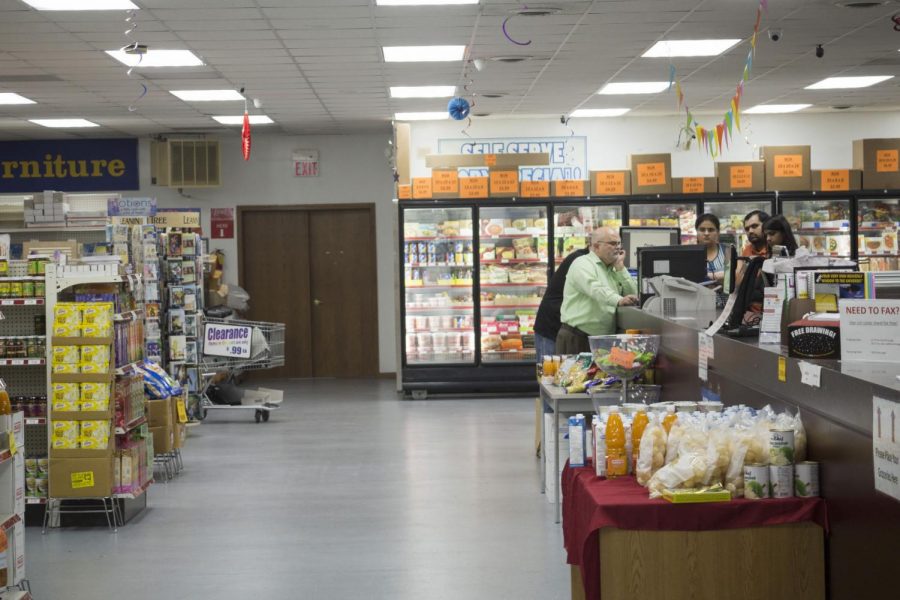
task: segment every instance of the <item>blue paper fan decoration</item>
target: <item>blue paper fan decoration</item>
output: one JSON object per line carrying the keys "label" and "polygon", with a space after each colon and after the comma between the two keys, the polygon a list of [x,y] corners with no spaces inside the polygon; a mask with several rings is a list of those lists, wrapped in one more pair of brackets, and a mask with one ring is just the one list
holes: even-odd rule
{"label": "blue paper fan decoration", "polygon": [[449,101],[447,109],[451,117],[455,120],[462,120],[468,117],[470,110],[470,103],[465,98],[459,97],[454,97]]}

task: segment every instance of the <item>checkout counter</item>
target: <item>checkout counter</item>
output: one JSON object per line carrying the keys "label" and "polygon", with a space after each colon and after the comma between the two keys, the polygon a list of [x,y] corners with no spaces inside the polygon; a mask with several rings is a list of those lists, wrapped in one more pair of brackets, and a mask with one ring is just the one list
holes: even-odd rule
{"label": "checkout counter", "polygon": [[[743,404],[758,408],[770,404],[777,410],[801,411],[808,438],[809,459],[820,462],[820,494],[826,499],[830,529],[826,542],[827,597],[836,600],[875,597],[896,597],[895,570],[900,553],[900,503],[874,490],[872,431],[872,396],[900,401],[900,365],[844,364],[837,360],[809,361],[822,366],[819,389],[801,383],[800,360],[789,357],[782,346],[760,344],[756,338],[732,338],[719,334],[714,337],[714,356],[708,361],[708,383],[698,378],[698,332],[707,328],[718,316],[715,310],[654,314],[635,308],[620,308],[617,312],[618,330],[638,329],[644,332],[661,334],[661,344],[656,371],[664,400],[700,399],[701,385],[718,390],[725,405]],[[785,362],[783,381],[779,377],[779,361]]]}

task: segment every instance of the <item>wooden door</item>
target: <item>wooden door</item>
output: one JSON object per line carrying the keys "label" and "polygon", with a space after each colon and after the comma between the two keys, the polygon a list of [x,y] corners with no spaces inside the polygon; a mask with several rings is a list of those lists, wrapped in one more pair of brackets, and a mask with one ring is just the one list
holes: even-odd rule
{"label": "wooden door", "polygon": [[378,337],[376,256],[374,232],[374,211],[370,207],[342,210],[317,210],[309,213],[310,271],[313,353],[313,373],[321,377],[362,376],[376,376],[378,372]]}
{"label": "wooden door", "polygon": [[287,207],[239,207],[240,280],[250,296],[250,310],[247,319],[286,323],[286,367],[261,372],[262,377],[352,377],[378,375],[378,344],[376,254],[374,228],[374,207],[370,205],[326,206]]}

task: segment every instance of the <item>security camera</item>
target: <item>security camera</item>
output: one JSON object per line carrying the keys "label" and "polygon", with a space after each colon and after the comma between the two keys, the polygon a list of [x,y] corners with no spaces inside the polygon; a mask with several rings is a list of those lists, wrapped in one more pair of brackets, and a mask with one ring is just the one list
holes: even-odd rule
{"label": "security camera", "polygon": [[769,39],[774,42],[778,42],[782,39],[783,33],[781,29],[770,29],[768,32]]}
{"label": "security camera", "polygon": [[568,120],[566,115],[561,115],[560,118],[560,122],[561,124],[566,125]]}
{"label": "security camera", "polygon": [[824,49],[822,45],[818,43],[815,50],[815,54],[817,58],[823,58],[824,56]]}

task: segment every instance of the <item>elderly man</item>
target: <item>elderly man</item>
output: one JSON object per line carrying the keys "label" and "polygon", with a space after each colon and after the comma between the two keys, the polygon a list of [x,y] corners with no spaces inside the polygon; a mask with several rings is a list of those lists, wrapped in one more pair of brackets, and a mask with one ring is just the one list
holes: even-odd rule
{"label": "elderly man", "polygon": [[624,253],[621,248],[621,240],[616,230],[608,227],[596,229],[591,235],[590,253],[576,259],[572,264],[565,283],[561,313],[562,324],[556,339],[556,351],[560,354],[573,354],[590,351],[588,340],[588,335],[607,335],[615,333],[615,313],[617,306],[630,306],[638,304],[636,281],[624,267]]}

